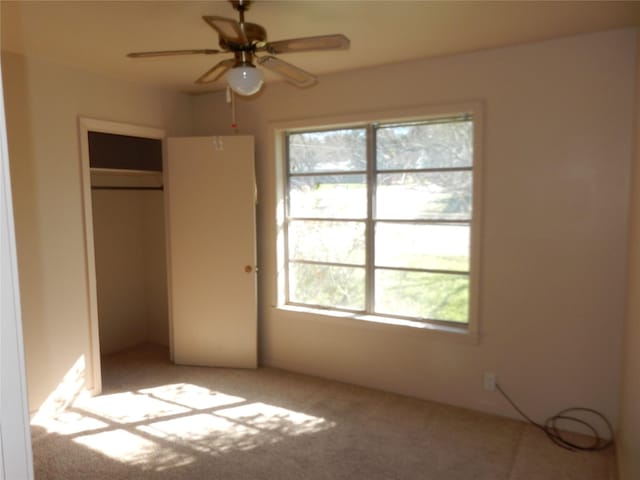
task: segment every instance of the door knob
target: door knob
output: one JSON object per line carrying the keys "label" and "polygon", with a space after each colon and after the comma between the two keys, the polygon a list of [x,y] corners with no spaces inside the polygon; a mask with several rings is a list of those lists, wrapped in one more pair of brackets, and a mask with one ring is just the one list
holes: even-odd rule
{"label": "door knob", "polygon": [[244,268],[244,271],[247,273],[251,273],[253,270],[252,266],[248,265],[247,264]]}

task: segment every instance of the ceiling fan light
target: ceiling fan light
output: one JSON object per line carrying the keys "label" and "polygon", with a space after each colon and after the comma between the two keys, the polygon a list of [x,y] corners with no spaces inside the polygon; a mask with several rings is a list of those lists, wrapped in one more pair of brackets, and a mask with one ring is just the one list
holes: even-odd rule
{"label": "ceiling fan light", "polygon": [[240,95],[247,96],[257,93],[260,89],[263,83],[263,75],[262,71],[252,66],[243,65],[230,69],[227,75],[227,80],[229,85],[233,91]]}

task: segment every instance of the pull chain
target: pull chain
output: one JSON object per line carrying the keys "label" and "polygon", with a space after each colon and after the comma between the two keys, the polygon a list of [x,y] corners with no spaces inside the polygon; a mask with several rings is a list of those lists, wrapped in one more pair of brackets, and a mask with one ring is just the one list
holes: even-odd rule
{"label": "pull chain", "polygon": [[235,95],[229,86],[227,86],[226,97],[227,103],[230,103],[231,109],[231,126],[233,133],[237,133],[238,126],[236,120],[236,114]]}

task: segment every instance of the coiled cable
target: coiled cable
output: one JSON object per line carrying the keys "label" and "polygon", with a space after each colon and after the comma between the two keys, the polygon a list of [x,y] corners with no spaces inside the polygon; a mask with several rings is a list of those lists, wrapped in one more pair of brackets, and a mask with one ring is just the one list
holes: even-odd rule
{"label": "coiled cable", "polygon": [[[534,421],[522,411],[502,388],[496,382],[496,388],[519,414],[531,424],[542,430],[552,442],[561,447],[573,451],[599,451],[608,448],[613,444],[614,438],[614,434],[613,429],[610,423],[603,414],[593,409],[582,407],[571,407],[563,410],[547,419],[544,425],[538,423]],[[558,427],[558,421],[566,421],[581,425],[591,432],[594,439],[592,444],[582,445],[569,440]],[[585,420],[576,416],[578,412],[588,413],[601,419],[603,423],[607,427],[609,435],[608,439],[602,438],[596,428]]]}

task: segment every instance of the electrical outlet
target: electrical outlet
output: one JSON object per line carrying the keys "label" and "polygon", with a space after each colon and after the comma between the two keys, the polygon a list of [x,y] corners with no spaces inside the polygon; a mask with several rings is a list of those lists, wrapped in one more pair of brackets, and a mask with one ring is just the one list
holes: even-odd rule
{"label": "electrical outlet", "polygon": [[484,390],[487,391],[495,391],[496,389],[496,374],[493,372],[484,372],[483,381]]}

